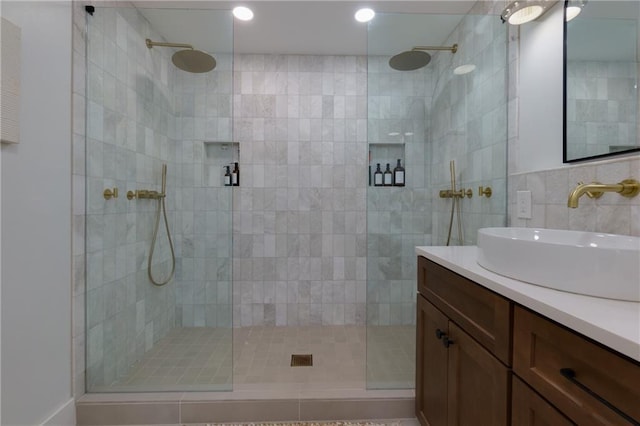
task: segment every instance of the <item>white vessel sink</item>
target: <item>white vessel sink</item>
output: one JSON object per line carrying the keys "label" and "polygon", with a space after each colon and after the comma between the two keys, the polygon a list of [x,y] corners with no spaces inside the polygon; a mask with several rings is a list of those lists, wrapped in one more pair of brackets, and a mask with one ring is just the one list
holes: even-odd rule
{"label": "white vessel sink", "polygon": [[628,236],[589,232],[526,228],[483,228],[478,231],[478,264],[484,268],[498,274],[529,283],[564,291],[598,297],[640,302],[640,238]]}

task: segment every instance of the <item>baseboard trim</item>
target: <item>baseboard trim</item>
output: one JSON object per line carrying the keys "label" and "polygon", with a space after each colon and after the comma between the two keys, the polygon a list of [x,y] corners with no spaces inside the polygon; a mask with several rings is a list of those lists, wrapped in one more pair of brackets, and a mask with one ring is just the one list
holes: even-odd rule
{"label": "baseboard trim", "polygon": [[114,398],[81,398],[76,405],[77,426],[159,424],[230,423],[272,421],[284,422],[297,421],[391,419],[414,418],[415,397],[403,391],[403,395],[381,397],[374,392],[375,396],[365,397],[325,398],[241,399],[226,400],[222,399],[197,398],[197,393],[182,397],[164,399],[160,397],[156,399],[134,398],[128,401],[121,395]]}
{"label": "baseboard trim", "polygon": [[71,398],[43,422],[42,421],[41,426],[70,426],[76,425],[76,415],[75,400]]}

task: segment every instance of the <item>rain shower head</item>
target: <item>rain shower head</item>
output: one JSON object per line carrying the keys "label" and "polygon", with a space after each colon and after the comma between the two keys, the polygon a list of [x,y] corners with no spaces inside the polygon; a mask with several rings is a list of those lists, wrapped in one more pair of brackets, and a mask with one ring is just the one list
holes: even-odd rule
{"label": "rain shower head", "polygon": [[427,50],[447,50],[453,53],[457,52],[458,45],[456,44],[450,47],[430,46],[417,46],[412,48],[412,50],[403,52],[393,56],[389,61],[390,67],[396,70],[403,71],[410,71],[419,69],[427,65],[431,59],[431,55],[424,51]]}
{"label": "rain shower head", "polygon": [[185,48],[174,53],[172,57],[172,61],[175,66],[182,70],[193,73],[201,73],[208,72],[214,69],[216,65],[215,59],[207,53],[199,50],[194,49],[191,44],[173,43],[155,42],[149,39],[145,39],[146,45],[149,49],[155,46],[181,48]]}

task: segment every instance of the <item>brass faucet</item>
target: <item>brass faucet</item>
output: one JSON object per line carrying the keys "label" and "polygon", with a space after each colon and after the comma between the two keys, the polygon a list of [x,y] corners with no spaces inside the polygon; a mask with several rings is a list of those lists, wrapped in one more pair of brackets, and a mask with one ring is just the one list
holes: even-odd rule
{"label": "brass faucet", "polygon": [[586,184],[579,182],[578,186],[573,189],[569,196],[567,204],[569,208],[577,208],[579,198],[585,194],[590,198],[600,198],[604,192],[616,192],[625,197],[633,197],[640,193],[640,182],[634,179],[626,179],[616,184],[603,184],[598,182],[594,182]]}

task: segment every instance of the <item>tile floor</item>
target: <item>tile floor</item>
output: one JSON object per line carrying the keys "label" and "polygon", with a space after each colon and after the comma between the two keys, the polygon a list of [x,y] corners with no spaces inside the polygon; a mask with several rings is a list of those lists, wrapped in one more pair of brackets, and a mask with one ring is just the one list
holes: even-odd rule
{"label": "tile floor", "polygon": [[[391,389],[413,388],[414,378],[415,326],[310,326],[306,327],[246,327],[233,329],[199,328],[177,328],[158,342],[131,371],[129,375],[110,386],[94,390],[99,392],[186,391],[267,391],[334,390],[359,389]],[[290,367],[291,354],[313,354],[313,367]]]}

